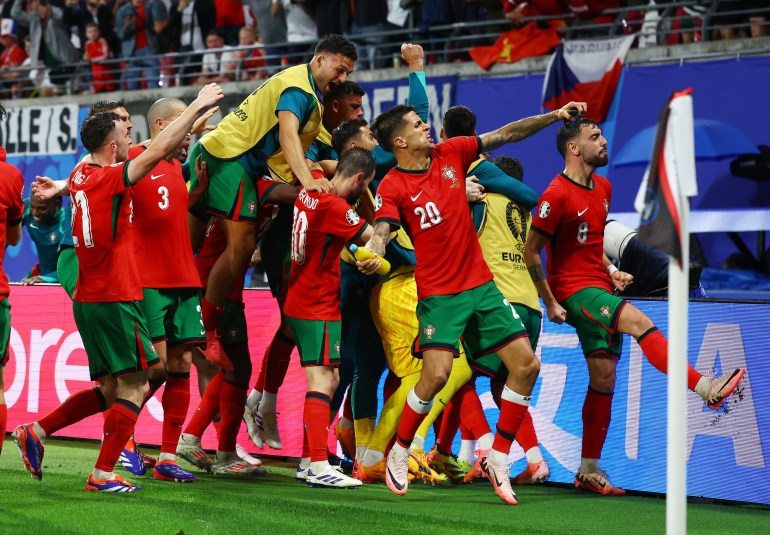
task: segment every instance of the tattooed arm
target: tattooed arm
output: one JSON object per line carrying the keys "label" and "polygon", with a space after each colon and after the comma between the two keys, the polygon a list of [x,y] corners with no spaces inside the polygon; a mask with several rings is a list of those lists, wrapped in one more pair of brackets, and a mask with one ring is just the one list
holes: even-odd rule
{"label": "tattooed arm", "polygon": [[531,277],[546,307],[549,320],[559,324],[563,323],[566,319],[566,311],[556,300],[547,281],[545,271],[542,265],[540,253],[546,243],[548,238],[536,231],[530,231],[527,237],[524,254],[525,260]]}

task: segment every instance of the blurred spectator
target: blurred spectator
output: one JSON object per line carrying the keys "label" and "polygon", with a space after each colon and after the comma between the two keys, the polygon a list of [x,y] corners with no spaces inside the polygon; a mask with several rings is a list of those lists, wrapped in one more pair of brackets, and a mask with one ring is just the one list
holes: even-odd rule
{"label": "blurred spectator", "polygon": [[356,0],[354,4],[353,17],[350,34],[352,39],[357,46],[359,55],[357,67],[361,70],[375,68],[383,68],[389,55],[386,38],[382,36],[370,35],[383,32],[387,30],[388,5],[386,0]]}
{"label": "blurred spectator", "polygon": [[525,17],[550,16],[565,16],[560,32],[566,32],[568,26],[575,28],[579,37],[589,37],[595,35],[607,35],[609,28],[595,28],[594,25],[610,25],[615,19],[617,14],[604,14],[606,10],[620,8],[620,0],[502,0],[505,17],[512,21],[516,25],[520,25]]}
{"label": "blurred spectator", "polygon": [[164,48],[160,36],[164,34],[169,22],[168,16],[165,6],[161,0],[132,0],[123,4],[118,10],[116,17],[116,27],[118,36],[121,41],[121,57],[126,59],[125,84],[127,89],[131,90],[140,89],[140,80],[143,72],[148,88],[159,88],[159,59],[151,56],[166,52],[169,48]]}
{"label": "blurred spectator", "polygon": [[29,0],[26,12],[23,8],[24,0],[16,0],[11,11],[11,15],[21,26],[28,28],[31,42],[30,58],[32,67],[48,67],[50,80],[60,91],[67,82],[78,78],[74,76],[76,69],[75,63],[80,59],[77,51],[70,41],[68,29],[63,20],[63,9],[50,3],[46,0]]}
{"label": "blurred spectator", "polygon": [[281,0],[240,0],[250,8],[257,21],[257,26],[263,42],[265,46],[266,59],[268,66],[276,68],[281,66],[282,56],[287,52],[283,47],[275,46],[287,42],[287,29],[285,17],[281,4]]}
{"label": "blurred spectator", "polygon": [[31,38],[28,34],[24,39],[24,49],[27,56],[22,65],[27,78],[22,81],[17,91],[17,96],[25,97],[30,96],[51,96],[55,94],[55,89],[49,77],[49,69],[45,68],[42,64],[38,64],[38,68],[32,68],[31,46]]}
{"label": "blurred spectator", "polygon": [[25,210],[22,217],[22,225],[34,243],[39,261],[29,272],[21,282],[26,285],[44,282],[58,282],[57,269],[58,249],[62,238],[64,218],[68,216],[62,206],[62,200],[60,195],[48,200],[41,200],[34,196],[25,200]]}
{"label": "blurred spectator", "polygon": [[101,35],[107,42],[114,57],[120,55],[121,51],[121,46],[120,41],[115,31],[115,19],[113,9],[107,3],[108,0],[86,0],[88,1],[78,3],[73,15],[79,28],[80,40],[84,47],[87,40],[86,31],[86,26],[92,22],[97,25]]}
{"label": "blurred spectator", "polygon": [[215,20],[216,8],[213,0],[173,0],[170,12],[170,26],[173,30],[172,38],[174,50],[185,53],[179,61],[178,71],[181,76],[181,84],[187,85],[201,72],[203,52],[205,51],[205,38],[215,27]]}
{"label": "blurred spectator", "polygon": [[0,57],[0,92],[0,98],[4,99],[12,97],[13,88],[18,86],[22,73],[15,69],[21,66],[27,56],[23,49],[17,44],[16,35],[5,33],[0,36],[0,43],[3,47]]}
{"label": "blurred spectator", "polygon": [[[266,62],[261,48],[253,48],[249,50],[239,50],[233,52],[234,69],[236,73],[237,80],[242,81],[251,81],[267,78]],[[253,46],[258,44],[258,32],[253,26],[244,26],[239,33],[239,46]]]}
{"label": "blurred spectator", "polygon": [[290,64],[297,64],[309,61],[318,38],[317,26],[313,18],[312,11],[304,0],[281,0],[281,6],[285,14],[287,29],[287,34],[289,46],[289,60]]}
{"label": "blurred spectator", "polygon": [[206,38],[206,48],[211,51],[204,53],[201,74],[197,79],[195,83],[201,85],[215,82],[220,84],[223,83],[233,81],[235,77],[235,59],[232,51],[227,50],[231,47],[226,46],[223,35],[220,29],[215,29],[210,31]]}
{"label": "blurred spectator", "polygon": [[[387,21],[394,27],[391,29],[405,29],[410,20],[411,11],[412,10],[405,6],[405,0],[388,0],[388,10]],[[410,0],[406,0],[407,3]]]}
{"label": "blurred spectator", "polygon": [[98,26],[94,23],[89,23],[86,28],[86,38],[85,51],[83,59],[91,64],[91,84],[90,93],[98,93],[106,91],[114,91],[115,87],[113,74],[114,66],[110,64],[105,64],[104,61],[110,59],[112,56],[111,50],[107,41],[101,34]]}
{"label": "blurred spectator", "polygon": [[243,2],[235,0],[217,0],[216,5],[216,26],[220,31],[224,39],[225,44],[229,46],[234,46],[238,44],[238,33],[240,29],[245,23]]}
{"label": "blurred spectator", "polygon": [[[770,8],[767,1],[751,0],[721,0],[716,9],[712,22],[717,29],[718,38],[725,40],[747,37],[760,37],[769,34],[766,24]],[[747,11],[741,14],[740,11]]]}
{"label": "blurred spectator", "polygon": [[319,37],[329,34],[347,34],[349,29],[350,9],[352,3],[347,0],[305,0],[308,6],[314,14],[314,19],[317,25],[317,32]]}

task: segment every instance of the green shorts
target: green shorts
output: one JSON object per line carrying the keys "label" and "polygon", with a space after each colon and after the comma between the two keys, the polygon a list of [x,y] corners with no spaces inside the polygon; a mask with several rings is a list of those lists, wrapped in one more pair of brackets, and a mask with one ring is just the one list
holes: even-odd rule
{"label": "green shorts", "polygon": [[199,201],[208,213],[234,221],[256,222],[259,203],[255,180],[237,160],[221,160],[209,154],[200,142],[197,142],[192,149],[188,158],[190,162],[190,180],[188,186],[190,191],[198,185],[199,180],[194,168],[195,161],[199,155],[206,164],[209,183],[207,190],[202,194]]}
{"label": "green shorts", "polygon": [[11,307],[7,296],[0,301],[0,368],[6,365],[10,357],[9,344],[11,325],[10,311]]}
{"label": "green shorts", "polygon": [[229,300],[225,302],[225,308],[220,318],[220,330],[221,342],[223,346],[228,347],[248,344],[247,324],[245,314],[245,306],[243,302]]}
{"label": "green shorts", "polygon": [[281,205],[279,211],[270,228],[259,244],[263,267],[267,276],[272,295],[279,301],[285,299],[288,288],[289,275],[291,266],[291,233],[293,213],[293,207],[288,205]]}
{"label": "green shorts", "polygon": [[299,352],[302,367],[317,366],[337,366],[340,362],[341,321],[309,320],[287,317],[287,321],[294,335]]}
{"label": "green shorts", "polygon": [[205,333],[202,322],[200,296],[200,288],[163,288],[159,289],[143,288],[144,299],[139,304],[145,318],[152,342],[165,341],[169,348],[187,344],[205,345]]}
{"label": "green shorts", "polygon": [[64,247],[59,253],[57,264],[57,271],[59,282],[72,300],[77,282],[79,270],[79,266],[78,261],[74,247]]}
{"label": "green shorts", "polygon": [[106,375],[119,376],[144,370],[157,363],[159,359],[152,345],[144,317],[137,301],[97,303],[73,301],[74,318],[82,339],[88,359],[91,380],[95,381]]}
{"label": "green shorts", "polygon": [[[513,309],[521,320],[527,332],[532,349],[535,350],[537,346],[542,326],[542,312],[518,303],[512,303]],[[508,371],[496,354],[492,353],[478,358],[469,362],[469,363],[476,371],[500,381],[504,381],[508,375]]]}
{"label": "green shorts", "polygon": [[575,328],[585,357],[609,357],[615,359],[619,359],[621,355],[623,338],[621,333],[616,331],[621,310],[626,305],[626,301],[603,289],[593,288],[587,288],[572,295],[561,303],[567,313],[566,319],[567,323]]}
{"label": "green shorts", "polygon": [[504,297],[493,282],[489,281],[481,286],[452,295],[431,296],[419,300],[416,311],[419,323],[419,332],[412,345],[412,354],[419,358],[425,349],[443,349],[451,352],[456,356],[460,355],[459,344],[462,336],[470,355],[469,361],[491,354],[515,340],[528,335],[524,325],[513,307]]}

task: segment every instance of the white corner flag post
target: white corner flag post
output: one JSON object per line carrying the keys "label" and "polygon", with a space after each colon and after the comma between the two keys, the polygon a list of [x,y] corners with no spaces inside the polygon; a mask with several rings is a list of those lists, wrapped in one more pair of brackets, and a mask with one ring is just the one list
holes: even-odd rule
{"label": "white corner flag post", "polygon": [[[691,90],[674,93],[668,104],[668,121],[658,129],[665,128],[661,149],[656,156],[657,147],[653,149],[653,162],[657,161],[657,168],[652,170],[652,162],[645,174],[635,204],[638,211],[642,212],[642,221],[649,220],[650,213],[668,208],[674,228],[678,228],[678,236],[671,235],[659,243],[679,241],[682,263],[669,252],[668,324],[669,350],[668,354],[667,473],[666,533],[670,535],[682,535],[686,533],[687,494],[686,489],[686,453],[687,419],[686,401],[687,385],[689,264],[689,197],[697,195],[694,142],[693,112]],[[661,194],[656,207],[644,201],[652,191],[648,187],[648,179],[653,172],[657,178],[653,188]],[[667,232],[671,229],[658,227],[655,233]],[[656,137],[660,139],[660,131]]]}

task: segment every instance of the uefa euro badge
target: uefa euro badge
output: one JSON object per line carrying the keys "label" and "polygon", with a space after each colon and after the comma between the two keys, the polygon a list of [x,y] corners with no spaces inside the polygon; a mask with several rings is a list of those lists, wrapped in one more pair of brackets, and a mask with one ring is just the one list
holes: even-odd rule
{"label": "uefa euro badge", "polygon": [[610,316],[611,315],[609,306],[605,306],[607,305],[600,307],[600,312],[602,316],[609,318]]}
{"label": "uefa euro badge", "polygon": [[346,219],[349,224],[354,225],[358,224],[360,220],[360,218],[356,211],[352,209],[348,209],[346,213]]}
{"label": "uefa euro badge", "polygon": [[377,211],[381,208],[382,204],[382,199],[381,195],[377,194],[375,197],[374,207],[375,211]]}
{"label": "uefa euro badge", "polygon": [[425,327],[424,332],[425,335],[428,340],[431,340],[436,331],[435,327],[431,324],[430,324]]}
{"label": "uefa euro badge", "polygon": [[249,213],[253,215],[256,214],[256,206],[257,208],[256,202],[255,200],[251,200],[248,205]]}
{"label": "uefa euro badge", "polygon": [[547,218],[550,213],[551,208],[550,205],[547,201],[543,201],[540,206],[538,213],[539,217],[543,219]]}

